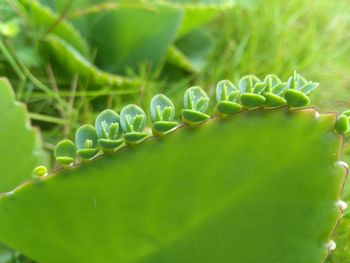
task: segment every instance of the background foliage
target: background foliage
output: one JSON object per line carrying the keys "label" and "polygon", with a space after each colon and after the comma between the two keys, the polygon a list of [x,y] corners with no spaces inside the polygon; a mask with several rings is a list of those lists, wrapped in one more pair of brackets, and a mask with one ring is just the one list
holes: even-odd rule
{"label": "background foliage", "polygon": [[[324,111],[349,109],[350,69],[350,6],[347,0],[329,1],[324,0],[292,1],[273,0],[201,1],[139,1],[51,0],[34,1],[26,0],[0,0],[0,76],[7,76],[15,89],[16,99],[27,104],[33,124],[41,129],[44,147],[50,157],[53,145],[63,137],[72,138],[73,131],[82,123],[91,123],[101,109],[112,108],[118,111],[128,102],[137,103],[147,110],[151,95],[161,91],[173,99],[177,106],[181,105],[184,90],[192,84],[200,85],[212,96],[217,80],[228,79],[235,81],[245,74],[252,73],[261,77],[269,73],[274,73],[286,78],[296,69],[309,79],[320,82],[320,89],[312,98],[317,107]],[[337,234],[338,248],[331,262],[345,262],[350,259],[349,242],[350,219],[347,215]],[[17,254],[6,250],[5,255]],[[346,194],[344,198],[350,201],[350,195]],[[347,149],[345,159],[350,160]],[[19,260],[19,256],[14,255],[13,260]]]}

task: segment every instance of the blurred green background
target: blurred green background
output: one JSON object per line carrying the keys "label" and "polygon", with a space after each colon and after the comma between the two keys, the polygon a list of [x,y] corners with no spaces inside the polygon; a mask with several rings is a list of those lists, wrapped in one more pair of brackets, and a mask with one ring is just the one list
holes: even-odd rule
{"label": "blurred green background", "polygon": [[[262,78],[269,73],[278,74],[284,81],[296,70],[308,79],[319,82],[321,87],[310,98],[321,111],[342,111],[350,107],[350,2],[346,0],[289,0],[185,1],[109,1],[87,0],[0,0],[0,76],[7,76],[15,89],[17,99],[27,104],[33,124],[40,128],[49,159],[55,143],[64,137],[73,138],[73,131],[82,123],[91,123],[102,109],[111,108],[118,111],[129,102],[137,103],[147,110],[150,99],[155,93],[162,92],[172,98],[177,106],[181,108],[183,91],[191,85],[200,85],[212,96],[217,82],[223,78],[235,81],[247,74],[254,74]],[[350,215],[347,214],[336,236],[338,248],[331,256],[330,262],[350,262]],[[0,248],[0,262],[30,262],[16,252]],[[345,160],[350,161],[350,151],[345,148]],[[344,198],[350,202],[350,195],[345,193]]]}

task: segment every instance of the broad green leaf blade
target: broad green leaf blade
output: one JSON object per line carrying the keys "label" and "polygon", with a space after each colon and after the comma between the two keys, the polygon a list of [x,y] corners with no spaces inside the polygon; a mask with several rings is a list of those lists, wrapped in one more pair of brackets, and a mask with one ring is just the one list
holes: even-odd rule
{"label": "broad green leaf blade", "polygon": [[170,6],[161,4],[153,4],[151,10],[140,8],[122,7],[116,10],[106,12],[102,14],[90,15],[84,18],[88,21],[96,21],[90,25],[87,37],[91,47],[97,49],[96,60],[96,65],[101,69],[113,73],[124,73],[128,67],[136,70],[141,63],[146,62],[151,62],[153,66],[157,65],[164,60],[168,49],[176,37],[176,33],[182,21],[183,13],[180,8]]}
{"label": "broad green leaf blade", "polygon": [[42,152],[39,134],[37,130],[30,126],[29,119],[24,105],[15,101],[15,97],[12,89],[7,79],[3,78],[0,78],[0,165],[1,169],[0,176],[0,192],[10,191],[17,185],[23,181],[30,178],[32,170],[41,163]]}
{"label": "broad green leaf blade", "polygon": [[194,129],[185,127],[160,139],[151,139],[143,143],[97,159],[87,164],[58,172],[50,176],[21,186],[14,193],[2,195],[0,202],[0,225],[7,226],[0,229],[0,240],[40,262],[57,263],[96,262],[171,263],[194,263],[233,262],[256,263],[266,262],[277,263],[322,263],[327,254],[326,245],[341,214],[336,204],[344,178],[344,170],[334,164],[338,161],[342,138],[334,132],[335,115],[323,115],[319,118],[313,109],[289,111],[284,107],[276,110],[244,112],[222,120],[212,120]]}

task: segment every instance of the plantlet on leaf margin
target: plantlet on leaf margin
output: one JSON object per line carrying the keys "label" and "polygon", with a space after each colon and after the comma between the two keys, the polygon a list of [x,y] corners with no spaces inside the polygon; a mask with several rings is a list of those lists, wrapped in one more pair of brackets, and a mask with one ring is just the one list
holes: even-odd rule
{"label": "plantlet on leaf margin", "polygon": [[204,113],[208,107],[209,103],[209,98],[205,91],[200,87],[199,86],[195,86],[188,89],[187,89],[184,95],[184,108],[186,108],[182,110],[182,116],[183,122],[188,123],[186,124],[193,125],[198,124],[203,122],[210,118],[210,116]]}
{"label": "plantlet on leaf margin", "polygon": [[350,110],[346,110],[348,111],[345,111],[341,114],[340,115],[337,120],[335,127],[338,132],[342,134],[346,134],[350,132]]}
{"label": "plantlet on leaf margin", "polygon": [[112,110],[106,109],[100,113],[96,119],[95,124],[96,131],[98,136],[98,143],[102,148],[104,152],[111,151],[121,145],[124,141],[122,137],[122,133],[120,125],[120,118],[119,114]]}
{"label": "plantlet on leaf margin", "polygon": [[151,117],[153,125],[153,134],[157,135],[158,134],[162,134],[167,132],[171,130],[177,126],[177,122],[174,121],[175,111],[175,107],[172,101],[166,96],[162,94],[157,94],[152,98],[150,106]]}
{"label": "plantlet on leaf margin", "polygon": [[217,83],[216,90],[216,97],[217,103],[216,110],[219,114],[223,116],[233,114],[241,111],[242,109],[242,105],[237,102],[239,97],[240,92],[238,88],[231,82],[228,80],[222,80]]}
{"label": "plantlet on leaf margin", "polygon": [[276,75],[270,74],[265,77],[264,82],[266,84],[265,91],[263,94],[266,100],[264,104],[267,107],[274,107],[281,106],[285,104],[286,104],[286,100],[283,97],[284,91],[285,91],[287,87],[287,83],[281,81]]}
{"label": "plantlet on leaf margin", "polygon": [[241,92],[240,99],[241,103],[247,108],[255,108],[260,106],[264,104],[266,100],[264,96],[262,95],[264,92],[266,87],[266,83],[261,82],[256,76],[252,75],[249,75],[242,77],[239,82],[239,87]]}
{"label": "plantlet on leaf margin", "polygon": [[95,127],[92,126],[92,125],[86,124],[82,126],[77,130],[75,140],[77,148],[77,154],[80,158],[84,160],[88,160],[94,157],[98,152],[99,151],[98,146],[98,139]]}
{"label": "plantlet on leaf margin", "polygon": [[34,169],[32,173],[34,177],[41,177],[47,174],[48,174],[47,168],[44,166],[39,166],[35,168]]}
{"label": "plantlet on leaf margin", "polygon": [[149,133],[144,131],[146,124],[146,115],[144,111],[138,106],[134,104],[132,104],[125,106],[122,110],[120,116],[120,120],[121,126],[124,132],[124,136],[126,143],[132,144],[140,141],[144,139],[148,134]]}
{"label": "plantlet on leaf margin", "polygon": [[56,145],[54,151],[54,155],[57,161],[58,162],[64,166],[67,166],[74,162],[74,161],[76,157],[76,148],[74,144],[71,140],[62,140]]}
{"label": "plantlet on leaf margin", "polygon": [[284,96],[290,106],[295,107],[300,107],[308,105],[310,102],[310,100],[308,96],[311,92],[319,86],[319,83],[314,82],[310,81],[306,81],[301,75],[296,72],[294,72],[293,76],[291,76],[288,80],[287,84],[287,88],[288,88],[285,93]]}

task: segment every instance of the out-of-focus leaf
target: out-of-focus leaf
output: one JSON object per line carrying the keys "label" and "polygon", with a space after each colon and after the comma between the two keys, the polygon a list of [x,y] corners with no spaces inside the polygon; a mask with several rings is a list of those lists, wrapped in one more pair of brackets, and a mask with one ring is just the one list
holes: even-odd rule
{"label": "out-of-focus leaf", "polygon": [[52,10],[42,5],[38,1],[24,0],[20,0],[20,3],[22,3],[26,10],[27,20],[31,22],[36,29],[40,29],[42,34],[46,34],[51,33],[58,36],[63,39],[67,42],[79,52],[87,59],[90,57],[89,50],[87,44],[84,39],[79,32],[75,29],[71,23],[64,19],[60,19],[60,17],[52,12]]}
{"label": "out-of-focus leaf", "polygon": [[[213,45],[213,40],[211,36],[207,32],[203,30],[195,30],[176,41],[176,46],[185,54],[187,58],[191,63],[193,68],[197,70],[201,70],[205,65],[207,59],[214,46]],[[181,66],[181,62],[177,65]]]}
{"label": "out-of-focus leaf", "polygon": [[177,37],[181,37],[193,30],[197,29],[201,27],[219,15],[223,12],[223,8],[219,6],[221,5],[215,6],[201,6],[193,5],[189,4],[184,6],[184,18],[181,27],[177,33]]}
{"label": "out-of-focus leaf", "polygon": [[64,40],[54,35],[51,35],[46,38],[46,42],[50,50],[50,53],[53,58],[63,68],[69,72],[77,72],[81,76],[86,78],[90,78],[93,83],[100,84],[104,84],[116,86],[126,85],[133,84],[137,84],[139,81],[125,77],[101,71],[90,62],[86,59],[78,52],[68,43]]}
{"label": "out-of-focus leaf", "polygon": [[[96,65],[103,70],[114,73],[124,73],[127,67],[135,69],[141,62],[150,61],[155,65],[159,64],[164,58],[169,47],[176,37],[176,33],[181,23],[183,15],[182,11],[178,8],[166,5],[158,4],[151,11],[143,8],[120,8],[116,10],[103,13],[89,15],[84,18],[88,21],[94,21],[89,28],[88,37],[92,48],[97,50],[96,59]],[[98,16],[98,21],[95,17]]]}
{"label": "out-of-focus leaf", "polygon": [[36,130],[30,126],[26,110],[23,104],[16,102],[12,89],[6,78],[0,78],[0,161],[1,170],[0,175],[0,192],[10,191],[17,185],[27,179],[29,179],[33,169],[41,163],[42,151],[40,140],[40,138]]}
{"label": "out-of-focus leaf", "polygon": [[181,50],[174,45],[173,45],[168,49],[167,56],[167,63],[171,64],[190,72],[194,72],[198,70],[193,66],[193,65],[191,62]]}

